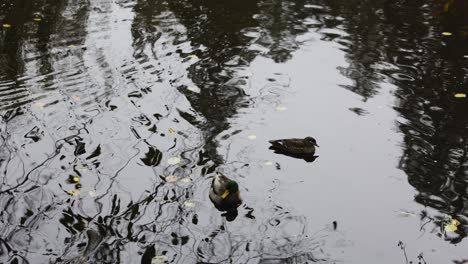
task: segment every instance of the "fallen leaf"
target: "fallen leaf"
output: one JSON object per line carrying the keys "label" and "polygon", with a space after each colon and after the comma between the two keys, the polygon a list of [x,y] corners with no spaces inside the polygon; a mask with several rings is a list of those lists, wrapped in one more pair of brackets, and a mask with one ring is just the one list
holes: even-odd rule
{"label": "fallen leaf", "polygon": [[44,107],[46,104],[42,102],[36,102],[35,105],[40,108],[44,108]]}
{"label": "fallen leaf", "polygon": [[3,28],[11,28],[11,25],[9,24],[3,24]]}
{"label": "fallen leaf", "polygon": [[180,182],[187,183],[191,182],[193,180],[191,178],[187,177],[186,177],[182,179],[181,178]]}
{"label": "fallen leaf", "polygon": [[195,93],[199,93],[201,92],[200,88],[199,88],[196,86],[191,86],[187,87],[187,90],[191,91]]}
{"label": "fallen leaf", "polygon": [[168,176],[165,178],[166,182],[173,182],[177,181],[178,177],[174,175],[170,175],[172,176]]}
{"label": "fallen leaf", "polygon": [[181,159],[177,157],[172,157],[170,158],[169,158],[167,162],[169,162],[167,163],[171,165],[175,165],[179,163],[180,163]]}
{"label": "fallen leaf", "polygon": [[72,44],[67,46],[67,47],[71,49],[77,48],[76,47],[76,46]]}
{"label": "fallen leaf", "polygon": [[80,194],[80,191],[75,189],[73,190],[71,190],[68,192],[70,195],[77,196]]}
{"label": "fallen leaf", "polygon": [[169,133],[173,133],[176,131],[172,128],[169,128],[168,131]]}
{"label": "fallen leaf", "polygon": [[194,207],[197,205],[193,202],[189,201],[185,201],[184,204],[185,206],[190,207]]}
{"label": "fallen leaf", "polygon": [[249,135],[248,138],[248,139],[253,140],[254,140],[258,137],[257,136],[252,134],[253,135]]}
{"label": "fallen leaf", "polygon": [[270,166],[274,164],[273,163],[272,161],[266,161],[265,164],[266,166]]}
{"label": "fallen leaf", "polygon": [[90,192],[89,190],[89,195],[94,198],[95,197],[97,197],[97,192],[95,190],[91,190]]}
{"label": "fallen leaf", "polygon": [[193,54],[186,56],[191,59],[198,59],[198,56]]}
{"label": "fallen leaf", "polygon": [[72,99],[76,101],[79,101],[80,100],[80,96],[74,95],[70,97],[72,98]]}
{"label": "fallen leaf", "polygon": [[152,258],[152,262],[151,262],[152,264],[155,263],[159,263],[163,262],[167,260],[167,256],[163,255],[160,255],[156,256]]}
{"label": "fallen leaf", "polygon": [[453,96],[456,98],[466,98],[466,94],[464,93],[458,93]]}
{"label": "fallen leaf", "polygon": [[279,106],[275,108],[277,109],[275,110],[280,111],[285,111],[287,108],[283,106]]}
{"label": "fallen leaf", "polygon": [[73,176],[71,179],[71,180],[73,183],[77,183],[80,182],[80,177],[76,176]]}
{"label": "fallen leaf", "polygon": [[43,21],[42,20],[42,18],[38,17],[35,17],[33,20],[37,22]]}
{"label": "fallen leaf", "polygon": [[442,32],[442,35],[445,36],[450,36],[453,34],[450,32]]}
{"label": "fallen leaf", "polygon": [[450,219],[450,220],[449,224],[446,225],[444,229],[447,232],[454,232],[458,230],[458,226],[461,224],[458,220],[454,219]]}

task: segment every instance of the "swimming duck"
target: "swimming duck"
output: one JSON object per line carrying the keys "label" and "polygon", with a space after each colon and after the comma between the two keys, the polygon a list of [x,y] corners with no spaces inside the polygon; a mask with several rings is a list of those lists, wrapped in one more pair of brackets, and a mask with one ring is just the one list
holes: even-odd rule
{"label": "swimming duck", "polygon": [[276,154],[277,153],[285,155],[296,158],[300,158],[310,162],[314,161],[318,156],[313,155],[315,154],[316,147],[319,147],[316,142],[316,140],[312,137],[306,137],[302,139],[298,138],[285,139],[275,140],[270,140],[269,143],[271,143],[270,149],[274,150]]}
{"label": "swimming duck", "polygon": [[218,210],[223,211],[231,211],[236,210],[238,206],[242,205],[242,200],[240,194],[238,183],[221,174],[217,173],[214,177],[212,183],[209,194],[210,199]]}

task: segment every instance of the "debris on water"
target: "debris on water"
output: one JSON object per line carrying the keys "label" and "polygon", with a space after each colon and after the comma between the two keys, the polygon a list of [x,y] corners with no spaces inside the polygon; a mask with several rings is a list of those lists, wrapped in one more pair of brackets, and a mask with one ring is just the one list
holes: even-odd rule
{"label": "debris on water", "polygon": [[167,256],[163,255],[160,255],[156,256],[152,258],[152,262],[151,262],[152,264],[161,263],[167,260]]}
{"label": "debris on water", "polygon": [[280,106],[276,107],[276,110],[279,111],[283,111],[287,110],[287,108],[283,106]]}
{"label": "debris on water", "polygon": [[3,28],[11,28],[11,25],[9,24],[3,24]]}
{"label": "debris on water", "polygon": [[191,86],[187,87],[187,90],[191,91],[195,93],[199,93],[201,92],[200,88],[199,88],[196,86]]}
{"label": "debris on water", "polygon": [[195,207],[196,205],[196,203],[191,201],[185,201],[184,204],[185,206],[190,207]]}
{"label": "debris on water", "polygon": [[43,19],[39,17],[35,17],[34,19],[33,17],[33,21],[37,22],[41,22],[42,20]]}
{"label": "debris on water", "polygon": [[172,176],[168,176],[165,178],[166,182],[173,182],[177,181],[178,177],[174,175],[170,175]]}
{"label": "debris on water", "polygon": [[198,59],[198,56],[193,54],[186,56],[191,59]]}
{"label": "debris on water", "polygon": [[179,163],[180,163],[181,159],[178,157],[172,157],[170,158],[169,158],[167,162],[169,162],[167,163],[171,165],[175,165]]}
{"label": "debris on water", "polygon": [[168,131],[169,133],[173,133],[176,131],[172,128],[169,128]]}
{"label": "debris on water", "polygon": [[183,178],[180,180],[180,182],[187,183],[191,182],[193,180],[191,178],[187,177]]}
{"label": "debris on water", "polygon": [[273,165],[273,162],[271,161],[267,161],[264,163],[266,166],[270,166]]}
{"label": "debris on water", "polygon": [[72,44],[67,46],[69,49],[75,49],[76,47],[76,46]]}
{"label": "debris on water", "polygon": [[74,95],[70,97],[72,98],[70,99],[73,99],[75,101],[79,101],[81,99],[80,96]]}
{"label": "debris on water", "polygon": [[461,223],[456,219],[451,218],[448,223],[449,224],[446,224],[444,228],[445,232],[454,232],[458,230],[458,227]]}
{"label": "debris on water", "polygon": [[70,180],[72,183],[76,183],[80,182],[80,177],[76,176],[72,176],[71,175]]}
{"label": "debris on water", "polygon": [[452,33],[450,32],[442,32],[442,35],[445,36],[452,36]]}
{"label": "debris on water", "polygon": [[248,136],[248,139],[253,140],[254,140],[258,137],[256,135],[252,134]]}
{"label": "debris on water", "polygon": [[92,196],[93,198],[97,197],[97,192],[95,190],[91,190],[88,192],[91,198]]}
{"label": "debris on water", "polygon": [[453,96],[456,98],[466,98],[466,94],[464,93],[458,93]]}
{"label": "debris on water", "polygon": [[76,189],[75,189],[68,191],[68,194],[75,196],[78,196],[80,193],[80,191]]}

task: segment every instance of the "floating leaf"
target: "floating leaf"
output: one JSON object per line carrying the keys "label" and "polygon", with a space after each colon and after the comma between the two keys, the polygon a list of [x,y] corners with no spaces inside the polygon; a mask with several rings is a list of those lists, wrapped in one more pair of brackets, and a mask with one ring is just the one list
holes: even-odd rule
{"label": "floating leaf", "polygon": [[249,135],[248,138],[248,139],[253,140],[254,140],[258,137],[257,136],[252,134],[253,135]]}
{"label": "floating leaf", "polygon": [[42,18],[38,17],[33,18],[33,20],[37,22],[43,21],[42,20]]}
{"label": "floating leaf", "polygon": [[170,158],[169,158],[167,162],[169,162],[167,163],[171,165],[175,165],[179,163],[180,163],[181,159],[177,157],[172,157]]}
{"label": "floating leaf", "polygon": [[9,28],[12,26],[9,24],[3,24],[3,28]]}
{"label": "floating leaf", "polygon": [[275,110],[280,111],[285,111],[287,108],[283,106],[279,106],[275,108],[277,109]]}
{"label": "floating leaf", "polygon": [[152,258],[152,262],[151,262],[152,264],[156,263],[160,263],[165,261],[167,260],[167,256],[163,255],[160,255],[156,256]]}
{"label": "floating leaf", "polygon": [[200,88],[199,88],[196,86],[191,86],[187,87],[187,90],[191,91],[195,93],[199,93],[201,92]]}
{"label": "floating leaf", "polygon": [[89,195],[94,198],[95,197],[97,197],[97,192],[95,190],[91,190],[90,192],[89,190]]}
{"label": "floating leaf", "polygon": [[76,47],[76,46],[72,44],[67,46],[67,47],[71,49],[77,48]]}
{"label": "floating leaf", "polygon": [[458,93],[453,96],[456,98],[466,98],[466,94],[464,93]]}
{"label": "floating leaf", "polygon": [[144,164],[151,167],[155,167],[159,165],[162,158],[162,152],[157,149],[154,147],[150,146],[148,151],[145,155],[145,156],[146,157],[141,159]]}
{"label": "floating leaf", "polygon": [[446,228],[444,228],[446,232],[454,232],[458,230],[458,226],[461,224],[458,220],[454,219],[450,219],[449,225],[448,223],[445,227]]}
{"label": "floating leaf", "polygon": [[166,182],[173,182],[177,181],[178,177],[174,175],[170,175],[172,176],[168,176],[165,178]]}
{"label": "floating leaf", "polygon": [[453,34],[450,32],[442,32],[442,35],[445,36],[450,36]]}
{"label": "floating leaf", "polygon": [[191,59],[198,59],[198,56],[194,54],[189,55],[187,57]]}
{"label": "floating leaf", "polygon": [[168,131],[169,133],[173,133],[176,131],[172,128],[169,128]]}
{"label": "floating leaf", "polygon": [[80,177],[76,176],[72,176],[71,179],[72,182],[75,183],[81,182],[80,181]]}
{"label": "floating leaf", "polygon": [[36,102],[35,105],[40,108],[44,108],[46,104],[42,102]]}
{"label": "floating leaf", "polygon": [[80,191],[76,189],[72,190],[71,190],[68,192],[70,195],[77,196],[80,194]]}
{"label": "floating leaf", "polygon": [[270,166],[274,164],[273,163],[272,161],[266,161],[265,164],[266,166]]}
{"label": "floating leaf", "polygon": [[193,180],[191,178],[187,177],[186,177],[182,179],[181,178],[180,182],[187,183],[191,182]]}
{"label": "floating leaf", "polygon": [[191,201],[185,201],[184,204],[185,206],[190,207],[195,207],[196,205],[196,203]]}
{"label": "floating leaf", "polygon": [[72,99],[76,101],[79,101],[81,99],[80,96],[74,95],[70,97],[72,98]]}

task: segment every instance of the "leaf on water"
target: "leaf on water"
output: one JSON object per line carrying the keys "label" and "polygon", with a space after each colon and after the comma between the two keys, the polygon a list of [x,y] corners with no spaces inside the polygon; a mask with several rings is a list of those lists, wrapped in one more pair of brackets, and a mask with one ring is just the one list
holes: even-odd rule
{"label": "leaf on water", "polygon": [[11,28],[11,25],[9,24],[3,24],[3,28]]}
{"label": "leaf on water", "polygon": [[446,225],[444,229],[447,232],[454,232],[458,230],[458,226],[461,224],[458,220],[454,219],[450,219],[449,224]]}
{"label": "leaf on water", "polygon": [[93,190],[89,191],[89,193],[90,197],[94,197],[93,198],[97,197],[97,192],[94,190]]}
{"label": "leaf on water", "polygon": [[173,133],[176,131],[172,128],[169,128],[168,131],[169,133]]}
{"label": "leaf on water", "polygon": [[452,36],[452,33],[450,32],[442,32],[442,35],[445,36]]}
{"label": "leaf on water", "polygon": [[173,182],[177,181],[178,177],[174,175],[170,175],[172,176],[168,176],[165,178],[166,182]]}
{"label": "leaf on water", "polygon": [[157,148],[150,146],[148,152],[146,153],[144,158],[141,158],[142,162],[146,165],[151,167],[155,167],[159,165],[162,158],[162,152],[157,149]]}
{"label": "leaf on water", "polygon": [[180,182],[187,183],[191,182],[193,180],[191,178],[187,177],[186,177],[182,179],[181,178]]}
{"label": "leaf on water", "polygon": [[36,102],[35,105],[40,108],[44,108],[46,104],[42,102]]}
{"label": "leaf on water", "polygon": [[190,207],[195,207],[196,205],[196,203],[191,201],[185,201],[184,204],[185,206]]}
{"label": "leaf on water", "polygon": [[67,47],[71,49],[77,48],[76,47],[76,46],[72,44],[67,46]]}
{"label": "leaf on water", "polygon": [[279,111],[283,111],[287,110],[287,108],[283,106],[280,106],[276,107],[276,110]]}
{"label": "leaf on water", "polygon": [[167,256],[163,255],[159,255],[157,256],[156,256],[152,258],[152,262],[151,262],[152,264],[155,263],[161,263],[167,260]]}
{"label": "leaf on water", "polygon": [[38,17],[36,17],[32,19],[36,22],[38,22],[42,21],[42,18]]}
{"label": "leaf on water", "polygon": [[76,101],[79,101],[81,99],[80,96],[74,95],[70,97],[72,98],[72,99]]}
{"label": "leaf on water", "polygon": [[266,161],[265,164],[266,166],[270,166],[274,164],[273,163],[272,161]]}
{"label": "leaf on water", "polygon": [[200,88],[199,88],[196,86],[191,86],[187,87],[187,90],[191,91],[195,93],[199,93],[201,92]]}
{"label": "leaf on water", "polygon": [[177,157],[172,157],[170,158],[169,158],[167,162],[169,162],[167,163],[171,165],[175,165],[179,163],[180,163],[181,159]]}
{"label": "leaf on water", "polygon": [[458,93],[453,96],[456,98],[466,98],[466,94],[464,93]]}
{"label": "leaf on water", "polygon": [[76,189],[72,190],[71,190],[68,192],[70,195],[77,196],[80,194],[80,191]]}
{"label": "leaf on water", "polygon": [[253,140],[254,140],[258,137],[257,136],[252,134],[253,135],[249,135],[248,138],[248,139]]}
{"label": "leaf on water", "polygon": [[187,57],[191,59],[198,59],[198,56],[194,54],[189,55]]}
{"label": "leaf on water", "polygon": [[80,182],[80,177],[76,176],[73,176],[71,179],[71,180],[73,183],[77,183]]}

